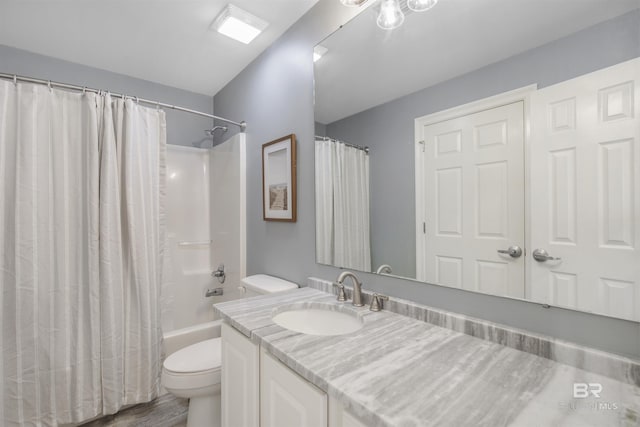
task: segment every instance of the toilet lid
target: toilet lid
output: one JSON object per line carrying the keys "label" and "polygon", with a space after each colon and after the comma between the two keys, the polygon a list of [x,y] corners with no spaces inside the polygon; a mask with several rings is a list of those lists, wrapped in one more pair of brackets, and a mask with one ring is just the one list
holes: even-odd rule
{"label": "toilet lid", "polygon": [[173,372],[182,373],[194,373],[221,368],[221,338],[214,338],[191,345],[180,350],[172,354],[166,358],[163,365],[165,369]]}

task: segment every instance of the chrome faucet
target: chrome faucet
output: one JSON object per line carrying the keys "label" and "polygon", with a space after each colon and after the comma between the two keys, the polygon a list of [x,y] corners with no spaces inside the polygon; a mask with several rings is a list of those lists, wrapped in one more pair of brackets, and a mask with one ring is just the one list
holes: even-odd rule
{"label": "chrome faucet", "polygon": [[386,264],[382,264],[376,271],[376,274],[390,274],[392,273],[392,269],[390,265]]}
{"label": "chrome faucet", "polygon": [[352,305],[358,307],[360,307],[364,305],[362,301],[362,291],[361,293],[362,284],[355,275],[354,273],[347,271],[343,271],[338,277],[336,282],[338,287],[343,286],[343,282],[347,277],[351,277],[353,282],[353,286]]}

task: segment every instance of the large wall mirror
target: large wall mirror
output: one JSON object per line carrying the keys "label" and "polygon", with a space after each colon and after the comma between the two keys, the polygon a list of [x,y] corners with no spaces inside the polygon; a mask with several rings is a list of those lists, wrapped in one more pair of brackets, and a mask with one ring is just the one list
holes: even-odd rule
{"label": "large wall mirror", "polygon": [[402,9],[405,22],[391,31],[377,26],[382,3],[373,4],[315,48],[315,114],[316,254],[318,263],[381,274],[393,275],[460,289],[522,299],[640,322],[640,0],[482,0],[442,0],[425,12],[409,11],[405,0],[382,2]]}

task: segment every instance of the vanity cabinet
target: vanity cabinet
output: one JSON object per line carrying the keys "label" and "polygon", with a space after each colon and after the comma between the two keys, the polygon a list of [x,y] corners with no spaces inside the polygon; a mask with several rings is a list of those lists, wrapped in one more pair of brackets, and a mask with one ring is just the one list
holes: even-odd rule
{"label": "vanity cabinet", "polygon": [[329,427],[369,427],[365,423],[360,420],[354,415],[344,408],[340,402],[333,398],[329,398]]}
{"label": "vanity cabinet", "polygon": [[222,368],[222,427],[368,427],[350,413],[334,398],[329,399],[326,393],[297,374],[255,343],[223,321],[221,334]]}
{"label": "vanity cabinet", "polygon": [[259,379],[260,357],[259,345],[252,342],[225,322],[223,322],[221,332],[221,360],[222,364],[221,373],[221,385],[222,427],[259,427]]}
{"label": "vanity cabinet", "polygon": [[327,427],[327,394],[296,374],[268,353],[263,348],[261,352],[260,393],[260,427],[284,427],[288,426]]}
{"label": "vanity cabinet", "polygon": [[221,401],[222,407],[222,427],[327,427],[327,394],[295,373],[231,326],[223,321],[221,333],[222,369]]}

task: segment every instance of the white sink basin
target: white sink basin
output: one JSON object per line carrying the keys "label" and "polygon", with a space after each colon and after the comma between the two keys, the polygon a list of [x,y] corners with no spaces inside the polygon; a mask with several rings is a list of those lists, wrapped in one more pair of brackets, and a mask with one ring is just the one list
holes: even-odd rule
{"label": "white sink basin", "polygon": [[272,320],[280,326],[293,331],[311,335],[326,336],[330,336],[348,334],[357,331],[363,327],[363,320],[359,317],[357,312],[340,306],[325,304],[313,304],[309,307],[293,306],[282,307],[273,315]]}

